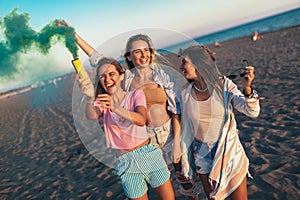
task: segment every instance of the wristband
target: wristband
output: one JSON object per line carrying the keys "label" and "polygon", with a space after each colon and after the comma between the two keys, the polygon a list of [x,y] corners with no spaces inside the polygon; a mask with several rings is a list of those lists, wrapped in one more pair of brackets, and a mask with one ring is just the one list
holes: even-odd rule
{"label": "wristband", "polygon": [[253,87],[251,86],[250,85],[251,90],[250,94],[246,94],[245,90],[243,90],[243,92],[244,96],[248,98],[252,95],[253,91]]}
{"label": "wristband", "polygon": [[243,89],[243,93],[246,98],[252,98],[259,99],[259,98],[258,94],[256,90],[254,90],[252,86],[250,86],[251,88],[251,93],[247,95],[247,93],[246,95],[244,90]]}

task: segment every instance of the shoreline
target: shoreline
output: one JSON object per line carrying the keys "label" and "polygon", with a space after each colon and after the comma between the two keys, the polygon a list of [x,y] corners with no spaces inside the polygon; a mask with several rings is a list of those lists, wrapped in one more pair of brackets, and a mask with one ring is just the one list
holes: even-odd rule
{"label": "shoreline", "polygon": [[[70,72],[70,73],[63,74],[59,76],[53,78],[49,78],[49,79],[43,81],[37,82],[35,84],[20,86],[22,87],[18,87],[1,92],[0,93],[0,100],[3,99],[8,98],[17,94],[18,94],[29,91],[30,89],[28,88],[34,88],[42,86],[47,82],[52,82],[66,78],[75,74],[74,72]],[[251,41],[252,33],[249,33],[249,35],[237,38],[232,38],[234,39],[227,40],[220,42],[221,41],[215,41],[215,43],[205,45],[212,49],[216,48],[217,47],[222,47],[224,44],[246,39],[250,39]],[[278,32],[287,31],[290,29],[294,29],[300,26],[300,25],[294,25],[294,26],[283,28],[284,29],[275,30],[267,32],[260,32],[259,34],[263,36],[265,34],[270,34]],[[221,45],[219,46],[215,45],[216,42],[217,42]]]}

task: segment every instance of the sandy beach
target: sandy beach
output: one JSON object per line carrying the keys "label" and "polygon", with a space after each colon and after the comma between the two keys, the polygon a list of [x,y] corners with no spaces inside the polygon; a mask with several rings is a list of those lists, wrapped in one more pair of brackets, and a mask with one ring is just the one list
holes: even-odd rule
{"label": "sandy beach", "polygon": [[[72,95],[75,76],[71,74],[66,76],[56,84],[51,83],[8,98],[0,99],[0,199],[113,199],[118,200],[126,199],[119,181],[113,170],[100,162],[90,153],[82,143],[74,124],[72,109]],[[251,41],[251,32],[247,37],[221,42],[221,46],[208,45],[211,49],[216,52],[217,62],[222,72],[226,75],[230,74],[236,69],[242,67],[242,60],[247,59],[250,65],[255,66],[255,77],[254,85],[261,98],[261,114],[256,120],[237,114],[238,125],[240,130],[240,137],[250,161],[250,172],[254,179],[248,178],[248,196],[250,200],[263,200],[267,199],[290,200],[298,199],[300,195],[300,176],[299,172],[300,164],[300,128],[299,124],[300,116],[300,89],[299,85],[300,63],[300,26],[298,26],[262,34],[263,38],[256,41]],[[185,199],[178,191],[178,184],[175,179],[174,172],[171,167],[173,184],[176,192],[176,199]],[[154,192],[150,188],[149,199],[156,199]],[[199,197],[204,200],[204,192]],[[237,82],[241,79],[237,78]]]}

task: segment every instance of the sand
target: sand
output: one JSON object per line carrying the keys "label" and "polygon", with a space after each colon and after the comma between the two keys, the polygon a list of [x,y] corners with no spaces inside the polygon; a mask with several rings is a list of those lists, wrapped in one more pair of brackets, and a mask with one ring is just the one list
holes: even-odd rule
{"label": "sand", "polygon": [[254,82],[254,86],[261,96],[261,112],[259,117],[255,120],[239,115],[238,120],[241,140],[245,147],[250,161],[250,171],[253,175],[253,179],[248,179],[248,187],[249,199],[298,199],[300,195],[300,176],[299,172],[300,166],[300,139],[299,135],[300,131],[299,121],[300,117],[300,89],[299,85],[300,63],[300,26],[296,26],[278,31],[263,34],[263,39],[251,42],[250,38],[243,38],[222,43],[222,47],[215,48],[219,65],[223,67],[223,72],[230,71],[231,68],[237,68],[243,59],[248,59],[249,63],[255,67],[256,78]]}
{"label": "sand", "polygon": [[[118,177],[114,174],[114,170],[104,165],[91,155],[82,143],[74,125],[72,110],[72,93],[75,75],[67,75],[55,85],[51,83],[11,97],[0,100],[0,199],[125,199]],[[300,64],[299,59],[300,53],[300,26],[262,34],[263,38],[253,42],[250,36],[224,42],[218,47],[209,44],[211,49],[217,53],[217,62],[223,74],[228,74],[242,66],[242,59],[248,59],[250,64],[255,66],[256,77],[254,85],[261,97],[261,113],[257,119],[251,119],[237,113],[238,124],[240,131],[240,137],[250,161],[250,169],[253,179],[248,178],[248,193],[249,199],[257,200],[274,199],[298,199],[300,194],[300,177],[299,173],[300,163],[300,128],[299,124],[300,114],[300,89],[299,84]],[[174,178],[174,171],[172,171],[172,179],[176,194],[176,199],[186,199],[178,193],[178,185]],[[149,192],[150,199],[157,199],[151,188]],[[200,199],[205,198],[203,193],[199,195]]]}

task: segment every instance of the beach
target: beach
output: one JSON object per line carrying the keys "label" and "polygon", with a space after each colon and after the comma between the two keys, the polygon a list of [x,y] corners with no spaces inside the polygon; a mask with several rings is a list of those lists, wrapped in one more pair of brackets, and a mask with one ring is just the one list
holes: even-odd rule
{"label": "beach", "polygon": [[[72,110],[72,96],[75,74],[65,75],[57,84],[50,83],[7,98],[0,99],[0,180],[0,199],[126,199],[119,180],[113,169],[99,162],[86,148],[78,134],[74,121]],[[300,176],[299,172],[300,164],[300,128],[299,124],[300,116],[300,89],[299,84],[300,64],[299,60],[300,52],[300,26],[296,26],[262,34],[263,38],[256,41],[251,41],[251,35],[233,40],[221,42],[221,46],[208,45],[212,51],[216,52],[216,60],[222,74],[229,75],[242,66],[242,60],[247,59],[250,65],[255,67],[255,78],[253,86],[258,92],[260,96],[261,113],[258,118],[253,119],[237,113],[238,127],[240,131],[239,136],[249,158],[250,164],[249,170],[253,178],[248,178],[248,198],[254,200],[276,199],[289,200],[299,199],[300,193]],[[175,179],[173,168],[170,168],[172,172],[172,180],[177,200],[186,199],[178,192],[178,184]],[[157,199],[151,188],[149,194],[149,199]],[[205,199],[205,194],[201,193],[198,199]],[[234,80],[239,82],[239,77]]]}

